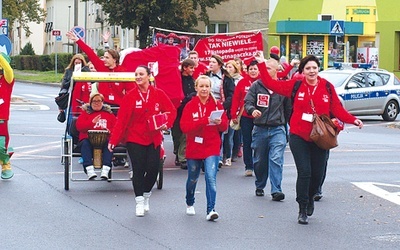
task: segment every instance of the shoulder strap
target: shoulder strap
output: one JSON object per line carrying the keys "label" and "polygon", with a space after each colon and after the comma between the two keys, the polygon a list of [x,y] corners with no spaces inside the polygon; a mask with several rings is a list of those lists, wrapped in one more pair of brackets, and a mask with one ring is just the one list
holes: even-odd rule
{"label": "shoulder strap", "polygon": [[302,80],[297,80],[294,85],[293,90],[292,88],[291,98],[292,104],[294,103],[294,99],[299,88],[301,84]]}

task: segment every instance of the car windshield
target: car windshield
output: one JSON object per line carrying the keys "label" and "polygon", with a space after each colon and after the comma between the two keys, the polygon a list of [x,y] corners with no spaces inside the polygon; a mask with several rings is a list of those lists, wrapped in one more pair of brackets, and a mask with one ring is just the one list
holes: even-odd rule
{"label": "car windshield", "polygon": [[335,71],[337,72],[330,71],[332,72],[327,71],[323,71],[319,73],[319,76],[327,80],[331,83],[336,87],[337,87],[341,86],[346,79],[350,76],[350,73],[340,72]]}

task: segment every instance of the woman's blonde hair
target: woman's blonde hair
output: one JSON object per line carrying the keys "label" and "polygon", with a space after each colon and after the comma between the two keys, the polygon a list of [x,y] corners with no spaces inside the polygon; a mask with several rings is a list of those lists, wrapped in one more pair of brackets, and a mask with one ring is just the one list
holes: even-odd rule
{"label": "woman's blonde hair", "polygon": [[87,63],[83,55],[78,53],[74,55],[71,60],[69,64],[66,69],[74,69],[74,61],[77,59],[81,60],[82,64],[82,68],[83,67],[87,65]]}
{"label": "woman's blonde hair", "polygon": [[235,73],[240,73],[240,71],[241,73],[240,68],[235,60],[230,60],[224,65],[226,65],[230,64],[234,67],[235,71],[234,73],[237,74]]}
{"label": "woman's blonde hair", "polygon": [[[195,85],[196,89],[200,80],[206,80],[208,81],[210,85],[210,89],[211,89],[212,85],[212,82],[209,76],[205,75],[200,75],[195,81]],[[210,94],[210,95],[214,101],[216,104],[217,102],[217,101],[213,94],[212,94],[210,90]]]}

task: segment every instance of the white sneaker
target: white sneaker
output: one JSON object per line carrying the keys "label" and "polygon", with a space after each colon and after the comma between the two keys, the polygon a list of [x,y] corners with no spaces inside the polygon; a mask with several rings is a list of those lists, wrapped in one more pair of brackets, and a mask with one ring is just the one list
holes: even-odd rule
{"label": "white sneaker", "polygon": [[108,178],[109,172],[111,168],[109,166],[103,165],[101,172],[101,179],[108,180]]}
{"label": "white sneaker", "polygon": [[186,214],[191,216],[195,215],[195,211],[194,206],[187,206],[186,210]]}
{"label": "white sneaker", "polygon": [[133,179],[133,171],[129,171],[129,178],[132,179]]}
{"label": "white sneaker", "polygon": [[97,175],[94,170],[94,167],[93,166],[90,166],[86,167],[86,169],[87,175],[89,180],[93,179],[97,177]]}
{"label": "white sneaker", "polygon": [[225,164],[223,165],[227,166],[231,166],[232,165],[231,162],[231,158],[227,158],[225,161]]}
{"label": "white sneaker", "polygon": [[245,176],[249,177],[252,176],[253,176],[253,171],[249,169],[247,170],[245,170]]}
{"label": "white sneaker", "polygon": [[144,202],[144,211],[147,212],[149,211],[149,199],[151,195],[151,192],[145,192],[144,194],[143,192]]}
{"label": "white sneaker", "polygon": [[135,198],[136,202],[136,216],[139,217],[143,217],[145,212],[144,211],[144,197],[142,196],[138,196]]}
{"label": "white sneaker", "polygon": [[206,219],[209,221],[213,221],[217,219],[218,219],[219,216],[218,213],[213,210],[207,214]]}

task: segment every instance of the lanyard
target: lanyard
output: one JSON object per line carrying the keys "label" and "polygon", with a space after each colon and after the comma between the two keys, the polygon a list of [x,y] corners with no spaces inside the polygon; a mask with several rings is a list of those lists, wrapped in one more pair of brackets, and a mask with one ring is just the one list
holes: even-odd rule
{"label": "lanyard", "polygon": [[200,118],[204,117],[206,112],[206,108],[205,106],[203,111],[202,106],[199,102],[198,104],[199,108],[199,112]]}
{"label": "lanyard", "polygon": [[313,93],[310,93],[310,89],[308,85],[308,89],[307,87],[308,90],[308,94],[311,98],[313,96],[318,86],[318,82],[314,87],[314,88],[312,92]]}
{"label": "lanyard", "polygon": [[146,94],[146,98],[145,99],[141,91],[138,89],[139,94],[143,102],[143,103],[147,103],[149,98],[150,89],[149,88]]}

